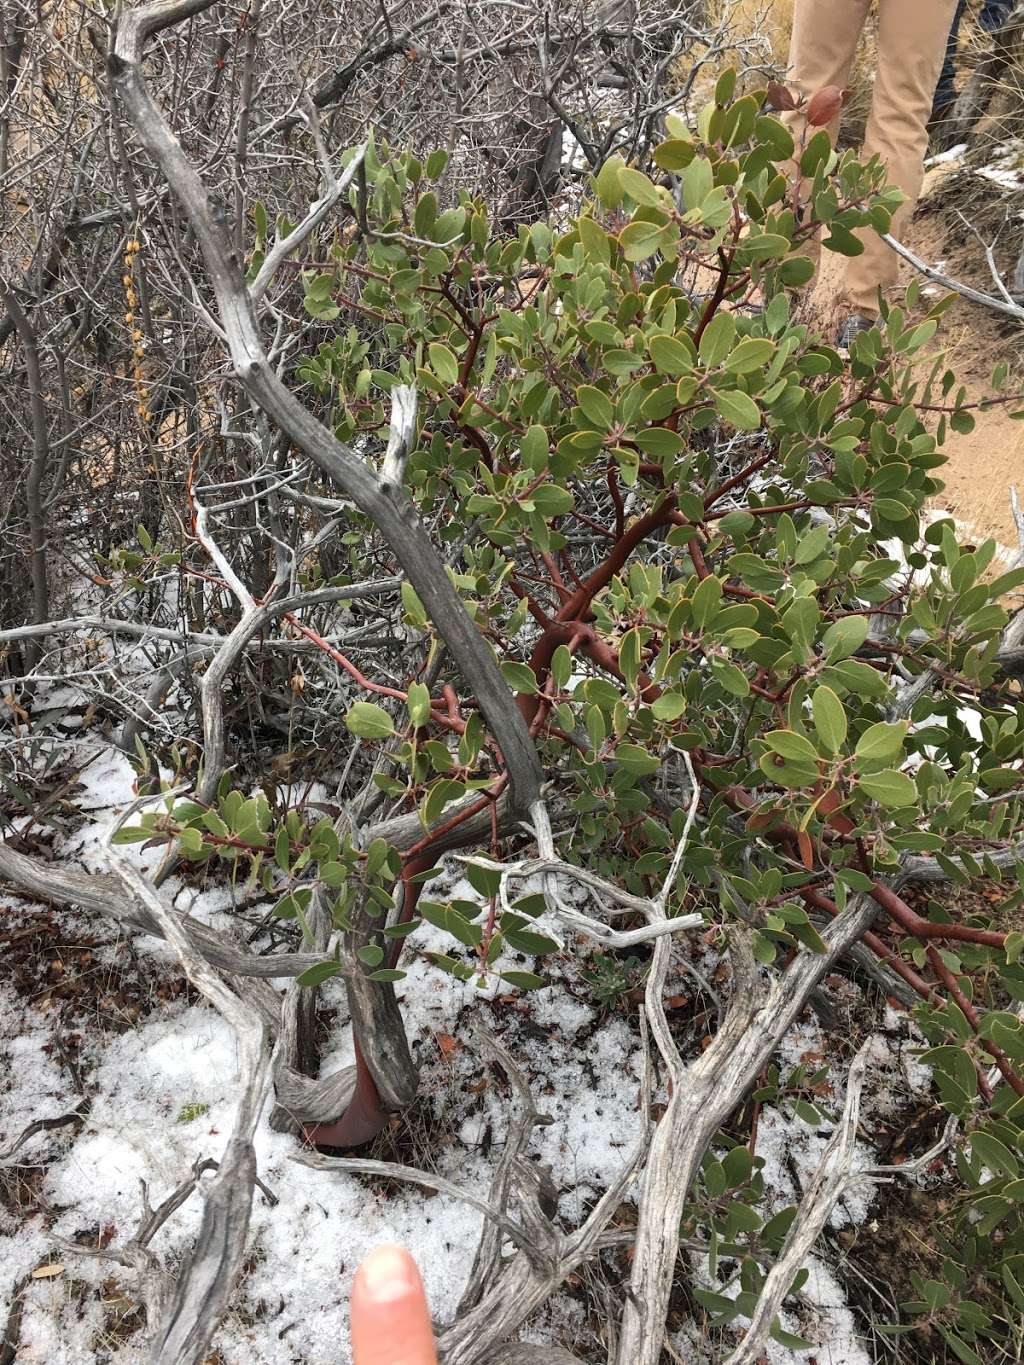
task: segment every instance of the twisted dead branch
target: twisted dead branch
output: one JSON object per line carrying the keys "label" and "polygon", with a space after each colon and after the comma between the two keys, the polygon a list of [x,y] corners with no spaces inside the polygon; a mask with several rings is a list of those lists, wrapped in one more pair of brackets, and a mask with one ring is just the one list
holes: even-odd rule
{"label": "twisted dead branch", "polygon": [[[630,1292],[624,1311],[618,1357],[619,1365],[656,1365],[678,1246],[679,1215],[688,1189],[710,1142],[802,1012],[815,988],[839,957],[869,929],[879,911],[875,902],[867,895],[854,897],[824,932],[825,954],[799,953],[789,968],[768,988],[760,979],[742,930],[735,934],[732,942],[733,996],[726,1019],[708,1050],[687,1067],[682,1067],[670,1038],[663,1048],[665,1026],[653,1031],[672,1080],[672,1100],[657,1130],[641,1188],[640,1215]],[[647,1012],[657,1018],[660,1002],[648,997]]]}
{"label": "twisted dead branch", "polygon": [[533,741],[491,654],[455,590],[412,503],[397,485],[383,482],[352,449],[339,441],[293,396],[270,363],[259,333],[252,298],[234,247],[215,213],[209,194],[168,125],[142,74],[142,56],[147,41],[159,32],[207,10],[213,0],[162,0],[125,13],[118,25],[108,66],[113,86],[128,113],[138,137],[159,166],[186,213],[200,247],[218,307],[218,322],[226,340],[237,380],[245,392],[312,462],[379,527],[459,666],[501,748],[516,805],[524,812],[538,799],[542,776]]}
{"label": "twisted dead branch", "polygon": [[157,1326],[149,1356],[154,1365],[197,1365],[205,1359],[212,1334],[223,1315],[242,1267],[256,1174],[253,1138],[270,1087],[271,1065],[267,1024],[243,999],[231,991],[194,948],[177,915],[169,909],[139,871],[108,842],[105,849],[114,874],[132,897],[144,904],[178,956],[187,977],[234,1029],[239,1047],[241,1082],[234,1125],[214,1179],[205,1190],[203,1218],[196,1243],[179,1273]]}
{"label": "twisted dead branch", "polygon": [[929,281],[958,294],[968,300],[1002,314],[1018,322],[1024,322],[1024,307],[1008,296],[1000,297],[984,292],[957,280],[929,264],[914,252],[887,233],[881,236],[889,247]]}
{"label": "twisted dead branch", "polygon": [[870,1040],[861,1047],[850,1067],[844,1109],[797,1210],[795,1218],[777,1259],[767,1275],[749,1325],[739,1346],[728,1357],[725,1365],[757,1365],[785,1297],[853,1174],[852,1165],[859,1121],[860,1103],[866,1072]]}
{"label": "twisted dead branch", "polygon": [[[503,908],[510,910],[508,883],[514,879],[526,879],[533,875],[542,875],[549,913],[566,927],[586,934],[607,947],[622,948],[705,924],[703,915],[696,913],[668,918],[658,913],[658,902],[633,895],[591,872],[552,856],[547,856],[500,864],[480,855],[457,857],[457,861],[502,872],[499,894]],[[626,931],[611,930],[602,922],[567,905],[559,895],[557,885],[559,877],[585,887],[598,898],[606,915],[644,915],[650,921],[645,927]]]}
{"label": "twisted dead branch", "polygon": [[[150,934],[159,939],[167,938],[163,923],[154,915],[150,906],[134,894],[127,894],[120,879],[48,864],[19,852],[0,842],[0,876],[31,898],[43,902],[77,906],[91,913],[112,918],[128,930]],[[179,922],[181,932],[185,934],[193,951],[201,955],[210,966],[234,976],[263,979],[295,976],[322,961],[322,956],[310,953],[276,953],[259,956],[231,942],[225,934],[192,920]],[[265,1002],[264,1016],[276,1023],[279,998],[268,984],[259,997]]]}

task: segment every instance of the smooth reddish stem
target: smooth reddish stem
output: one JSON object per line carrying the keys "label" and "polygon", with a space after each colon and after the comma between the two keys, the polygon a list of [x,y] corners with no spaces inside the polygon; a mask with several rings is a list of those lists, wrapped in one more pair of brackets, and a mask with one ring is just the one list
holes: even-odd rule
{"label": "smooth reddish stem", "polygon": [[378,1091],[361,1049],[358,1037],[355,1038],[356,1086],[348,1106],[339,1119],[331,1123],[316,1123],[303,1125],[303,1135],[310,1144],[343,1147],[355,1147],[367,1143],[387,1126],[390,1117],[382,1108]]}
{"label": "smooth reddish stem", "polygon": [[1001,949],[1005,946],[1006,934],[995,931],[984,930],[970,926],[951,924],[937,924],[925,919],[912,910],[893,890],[877,880],[872,887],[872,896],[906,931],[918,938],[966,942]]}

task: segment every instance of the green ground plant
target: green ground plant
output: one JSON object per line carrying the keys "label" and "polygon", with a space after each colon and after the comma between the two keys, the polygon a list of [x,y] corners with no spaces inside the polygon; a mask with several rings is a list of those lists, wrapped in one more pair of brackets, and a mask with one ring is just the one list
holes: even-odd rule
{"label": "green ground plant", "polygon": [[[927,1282],[906,1313],[928,1320],[963,1362],[985,1360],[989,1341],[1007,1340],[1024,1307],[1024,963],[1024,936],[1004,925],[1024,901],[1024,875],[1017,860],[1024,716],[1004,635],[1024,570],[997,573],[995,543],[963,547],[950,520],[924,515],[941,488],[942,445],[974,422],[965,394],[934,348],[945,302],[927,308],[915,287],[843,356],[806,321],[799,302],[813,272],[800,247],[821,231],[829,250],[855,255],[861,230],[885,230],[898,200],[879,167],[833,152],[822,129],[798,146],[758,92],[740,96],[726,73],[694,132],[673,115],[647,169],[609,159],[576,209],[501,234],[480,199],[444,200],[445,152],[420,160],[371,145],[349,195],[354,232],[334,235],[295,265],[302,304],[319,329],[292,378],[341,441],[364,453],[383,448],[398,387],[416,390],[419,410],[403,483],[478,634],[487,642],[537,751],[561,861],[650,904],[665,887],[668,915],[699,912],[722,944],[745,933],[763,974],[783,974],[807,954],[831,962],[827,928],[857,898],[872,898],[880,921],[863,939],[885,970],[913,993],[941,1101],[959,1125],[950,1146],[963,1187],[941,1281]],[[117,838],[174,841],[181,855],[257,881],[312,943],[310,905],[328,906],[338,946],[301,978],[309,986],[356,973],[384,998],[403,977],[402,953],[418,949],[455,978],[539,990],[570,939],[515,803],[505,758],[420,595],[401,587],[401,624],[420,645],[417,669],[397,681],[322,639],[317,641],[354,685],[340,738],[358,745],[366,782],[363,809],[418,814],[418,833],[399,844],[247,793],[226,777],[210,803],[171,798]],[[703,1306],[719,1325],[751,1310],[794,1215],[769,1209],[755,1151],[723,1129],[705,1157],[683,1219],[687,1235],[706,1239],[711,1280],[730,1261],[732,1290],[701,1290]],[[370,519],[351,511],[342,572],[305,562],[303,588],[372,579],[386,551]],[[1006,895],[988,916],[957,917],[940,890],[923,916],[899,894],[912,877],[947,886],[996,879]],[[427,884],[450,851],[461,851],[475,897],[431,896]],[[776,1072],[757,1102],[786,1104],[812,1125],[823,1115],[804,1095],[784,1100]],[[273,236],[266,209],[256,206],[249,278],[256,278]],[[142,544],[127,569],[138,578],[173,547]],[[382,1114],[374,1065],[361,1065],[360,1102]],[[580,882],[598,919],[603,891]]]}

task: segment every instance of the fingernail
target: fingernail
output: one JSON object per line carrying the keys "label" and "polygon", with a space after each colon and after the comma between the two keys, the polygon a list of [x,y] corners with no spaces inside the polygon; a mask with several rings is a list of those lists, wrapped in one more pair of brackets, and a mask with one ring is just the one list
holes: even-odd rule
{"label": "fingernail", "polygon": [[389,1303],[404,1297],[418,1288],[418,1274],[410,1254],[402,1246],[382,1245],[372,1250],[360,1267],[358,1274],[368,1298],[377,1303]]}

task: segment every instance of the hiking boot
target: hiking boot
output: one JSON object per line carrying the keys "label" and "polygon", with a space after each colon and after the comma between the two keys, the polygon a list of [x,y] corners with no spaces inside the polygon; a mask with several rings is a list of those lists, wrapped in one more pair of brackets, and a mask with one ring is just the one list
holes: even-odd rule
{"label": "hiking boot", "polygon": [[848,354],[855,338],[875,327],[875,320],[860,314],[853,313],[847,318],[840,329],[837,339],[837,349]]}

